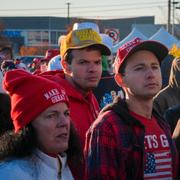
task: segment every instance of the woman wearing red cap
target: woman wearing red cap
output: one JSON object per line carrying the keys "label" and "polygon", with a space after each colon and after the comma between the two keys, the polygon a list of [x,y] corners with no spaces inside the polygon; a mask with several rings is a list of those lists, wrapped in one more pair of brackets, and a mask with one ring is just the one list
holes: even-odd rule
{"label": "woman wearing red cap", "polygon": [[77,136],[71,123],[69,108],[69,102],[66,94],[63,88],[54,82],[31,74],[22,70],[15,70],[5,73],[3,84],[4,88],[9,94],[11,98],[11,115],[14,127],[14,130],[5,132],[0,138],[0,179],[32,180],[36,179],[41,180],[46,179],[57,180],[55,179],[69,180],[74,179],[69,167],[67,161],[71,161],[76,162],[81,159],[81,153],[79,148]]}

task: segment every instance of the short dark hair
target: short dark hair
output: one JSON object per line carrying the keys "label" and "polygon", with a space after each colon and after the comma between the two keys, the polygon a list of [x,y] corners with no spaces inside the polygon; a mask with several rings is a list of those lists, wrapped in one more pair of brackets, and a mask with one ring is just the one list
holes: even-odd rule
{"label": "short dark hair", "polygon": [[[73,56],[72,50],[74,49],[69,49],[66,53],[64,57],[65,61],[69,64],[73,63],[72,62]],[[98,45],[91,45],[93,46],[84,47],[86,48],[81,48],[82,50],[85,49],[88,51],[96,50],[100,52],[102,51],[100,50]]]}

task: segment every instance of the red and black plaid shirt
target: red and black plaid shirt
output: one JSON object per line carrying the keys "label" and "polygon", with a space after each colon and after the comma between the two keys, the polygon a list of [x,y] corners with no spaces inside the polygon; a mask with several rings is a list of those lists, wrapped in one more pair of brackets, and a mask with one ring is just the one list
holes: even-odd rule
{"label": "red and black plaid shirt", "polygon": [[[137,120],[129,114],[127,107],[124,103],[119,102],[108,108],[101,113],[98,118],[93,124],[89,130],[87,134],[85,147],[84,151],[85,155],[86,163],[85,179],[88,180],[125,180],[143,180],[144,170],[144,141],[145,129],[143,125]],[[172,155],[173,169],[173,173],[175,177],[177,165],[177,151],[171,137],[168,124],[163,120],[161,120],[156,114],[152,114],[157,118],[159,124],[164,131],[168,139],[170,146]]]}

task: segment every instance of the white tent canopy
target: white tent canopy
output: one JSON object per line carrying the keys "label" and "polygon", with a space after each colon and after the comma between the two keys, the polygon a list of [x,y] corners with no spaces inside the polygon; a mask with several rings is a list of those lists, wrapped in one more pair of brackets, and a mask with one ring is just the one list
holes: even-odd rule
{"label": "white tent canopy", "polygon": [[165,27],[161,27],[153,36],[149,38],[149,40],[153,40],[158,41],[165,45],[168,49],[171,49],[174,44],[176,44],[176,46],[179,42],[176,38],[167,32],[164,28]]}
{"label": "white tent canopy", "polygon": [[130,32],[128,36],[127,36],[121,41],[113,47],[113,53],[116,53],[119,47],[120,47],[125,43],[137,37],[143,39],[143,40],[147,40],[148,38],[140,32],[137,28],[133,28],[131,32]]}

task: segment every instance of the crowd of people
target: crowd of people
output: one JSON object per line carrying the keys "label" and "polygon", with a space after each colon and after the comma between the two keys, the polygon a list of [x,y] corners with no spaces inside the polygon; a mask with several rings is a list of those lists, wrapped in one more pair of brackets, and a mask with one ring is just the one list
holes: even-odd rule
{"label": "crowd of people", "polygon": [[111,52],[112,43],[107,43],[106,36],[100,33],[98,25],[94,23],[86,22],[82,23],[75,23],[71,31],[66,35],[59,38],[58,43],[60,51],[47,52],[44,58],[35,58],[29,68],[23,67],[20,61],[12,61],[12,51],[8,51],[5,57],[4,52],[7,48],[0,48],[1,73],[0,78],[1,82],[0,93],[0,179],[33,180],[55,179],[68,180],[121,180],[148,180],[152,179],[161,180],[178,180],[180,176],[180,89],[180,57],[171,57],[171,66],[169,66],[169,83],[166,87],[162,82],[162,65],[168,56],[168,49],[160,42],[135,38],[120,47],[114,57]]}

